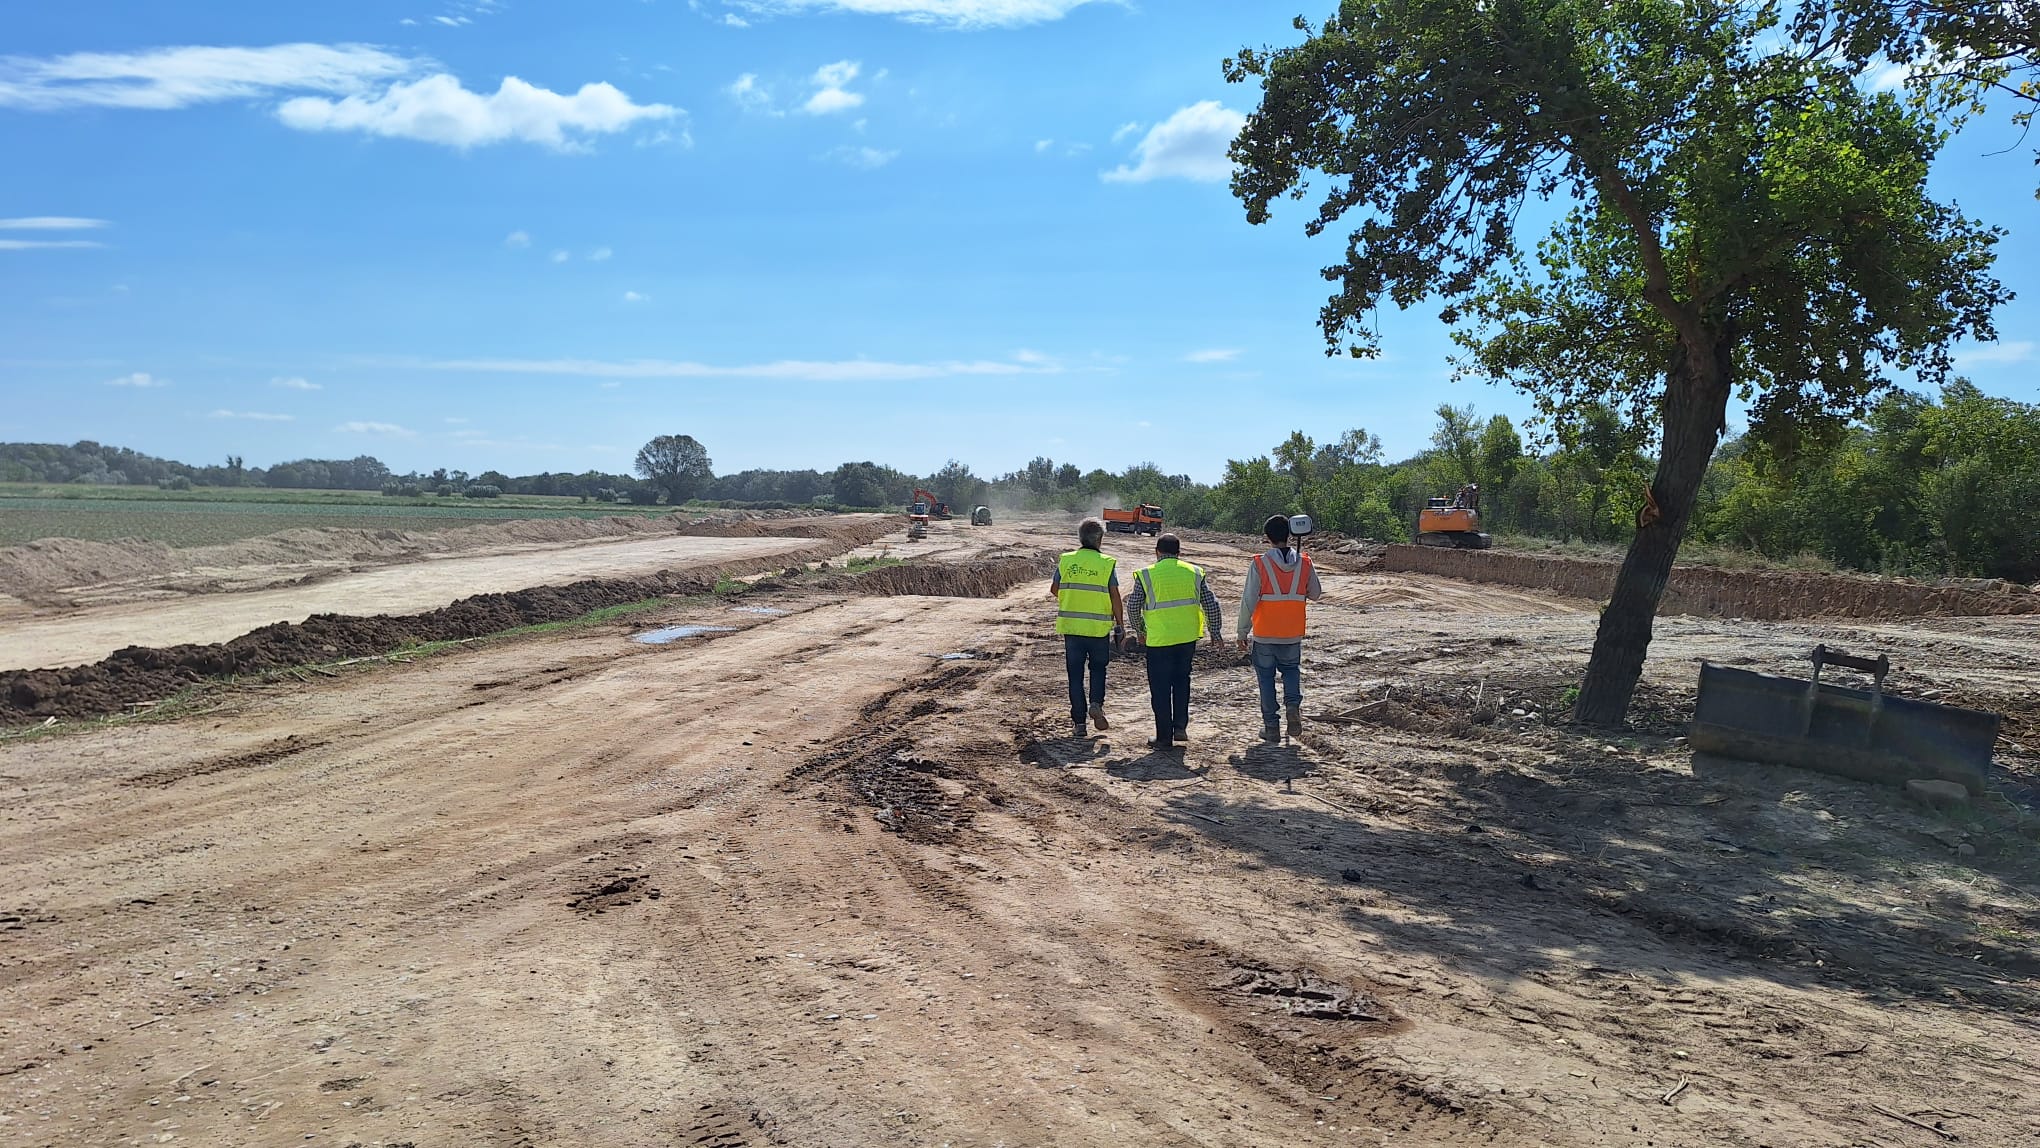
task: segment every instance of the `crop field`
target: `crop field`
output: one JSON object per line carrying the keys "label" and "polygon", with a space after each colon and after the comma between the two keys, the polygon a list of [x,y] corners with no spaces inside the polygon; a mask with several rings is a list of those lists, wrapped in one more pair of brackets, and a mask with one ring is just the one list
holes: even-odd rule
{"label": "crop field", "polygon": [[0,546],[17,545],[43,538],[62,537],[99,541],[134,537],[180,547],[225,543],[297,528],[349,528],[413,531],[441,530],[483,522],[538,518],[593,517],[667,512],[666,508],[637,508],[559,498],[528,498],[482,501],[451,499],[389,499],[357,492],[299,491],[225,491],[161,492],[49,496],[50,487],[0,487]]}

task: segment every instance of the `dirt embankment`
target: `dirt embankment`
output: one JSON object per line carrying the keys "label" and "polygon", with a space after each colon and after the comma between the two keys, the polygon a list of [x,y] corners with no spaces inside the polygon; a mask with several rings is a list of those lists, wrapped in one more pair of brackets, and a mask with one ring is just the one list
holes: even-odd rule
{"label": "dirt embankment", "polygon": [[[252,569],[299,571],[315,577],[319,572],[396,564],[427,558],[496,550],[666,536],[758,537],[771,536],[842,537],[851,521],[797,512],[761,512],[687,519],[679,516],[515,519],[429,532],[320,528],[296,529],[220,545],[180,548],[138,538],[106,542],[54,537],[0,549],[0,593],[40,605],[65,599],[69,590],[113,583],[153,582]],[[851,531],[862,543],[872,540]]]}
{"label": "dirt embankment", "polygon": [[[818,548],[754,559],[712,570],[663,571],[647,578],[591,580],[501,594],[480,594],[428,612],[399,616],[315,615],[304,622],[269,625],[224,643],[156,648],[131,646],[91,665],[52,670],[0,671],[0,726],[100,716],[166,697],[203,680],[380,654],[411,645],[477,638],[525,626],[574,618],[594,610],[657,597],[708,593],[721,579],[831,557],[836,547]],[[1045,576],[1049,566],[1044,555],[936,565],[901,565],[813,580],[762,579],[757,586],[765,590],[807,587],[860,596],[923,595],[990,599],[1023,582]]]}
{"label": "dirt embankment", "polygon": [[[1815,574],[1680,567],[1673,569],[1659,613],[1776,621],[1809,618],[1889,618],[2040,613],[2040,594],[2012,584],[1988,590],[1843,574]],[[1406,545],[1388,546],[1381,570],[1427,573],[1471,581],[1507,584],[1602,601],[1610,596],[1618,567],[1614,562]]]}

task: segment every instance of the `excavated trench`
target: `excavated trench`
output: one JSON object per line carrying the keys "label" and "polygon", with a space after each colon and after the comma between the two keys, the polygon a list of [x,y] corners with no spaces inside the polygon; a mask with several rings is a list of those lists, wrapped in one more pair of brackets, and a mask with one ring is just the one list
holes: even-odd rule
{"label": "excavated trench", "polygon": [[814,578],[792,576],[790,566],[832,557],[839,546],[823,546],[742,562],[712,570],[664,571],[646,578],[591,580],[501,594],[477,595],[425,613],[397,616],[316,615],[301,623],[275,623],[224,643],[157,648],[129,646],[94,664],[58,669],[0,671],[0,727],[99,717],[163,699],[200,682],[387,653],[411,646],[484,637],[527,626],[576,618],[596,610],[654,598],[709,594],[722,579],[788,566],[789,574],[758,579],[752,591],[817,591],[854,596],[997,597],[1020,583],[1045,576],[1049,566],[1045,556],[1029,555],[950,564],[902,565]]}
{"label": "excavated trench", "polygon": [[[2040,593],[2011,583],[1937,584],[1863,575],[1730,570],[1680,566],[1672,570],[1658,613],[1773,621],[1819,618],[1897,618],[2040,614]],[[1391,544],[1378,567],[1384,571],[1425,573],[1476,582],[1498,583],[1593,600],[1608,599],[1619,567],[1613,562],[1523,554]]]}

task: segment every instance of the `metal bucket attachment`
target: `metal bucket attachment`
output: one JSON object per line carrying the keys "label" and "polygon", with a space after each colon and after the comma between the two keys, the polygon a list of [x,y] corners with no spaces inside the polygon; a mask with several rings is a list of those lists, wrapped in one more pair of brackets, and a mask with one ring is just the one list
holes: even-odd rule
{"label": "metal bucket attachment", "polygon": [[[1882,684],[1889,667],[1888,658],[1858,658],[1822,647],[1813,650],[1814,674],[1810,681],[1703,663],[1689,743],[1695,751],[1748,760],[1786,764],[1866,781],[1901,786],[1913,778],[1930,778],[1958,782],[1974,793],[1985,793],[2000,717],[1995,714],[1884,694]],[[1847,666],[1875,675],[1871,690],[1864,690],[1820,682],[1822,668],[1831,665]]]}

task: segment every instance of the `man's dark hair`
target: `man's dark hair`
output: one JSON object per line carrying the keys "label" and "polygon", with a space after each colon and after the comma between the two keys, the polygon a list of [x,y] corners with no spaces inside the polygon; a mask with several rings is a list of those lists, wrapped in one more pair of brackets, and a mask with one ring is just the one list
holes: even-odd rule
{"label": "man's dark hair", "polygon": [[1094,518],[1087,518],[1079,526],[1079,539],[1081,547],[1096,548],[1100,546],[1105,532],[1105,528],[1102,522]]}
{"label": "man's dark hair", "polygon": [[1175,534],[1165,533],[1156,538],[1156,550],[1159,555],[1166,556],[1178,556],[1181,552],[1181,544],[1179,539]]}
{"label": "man's dark hair", "polygon": [[1279,547],[1285,546],[1291,537],[1291,529],[1288,517],[1281,515],[1270,516],[1264,527],[1264,534],[1268,541]]}

